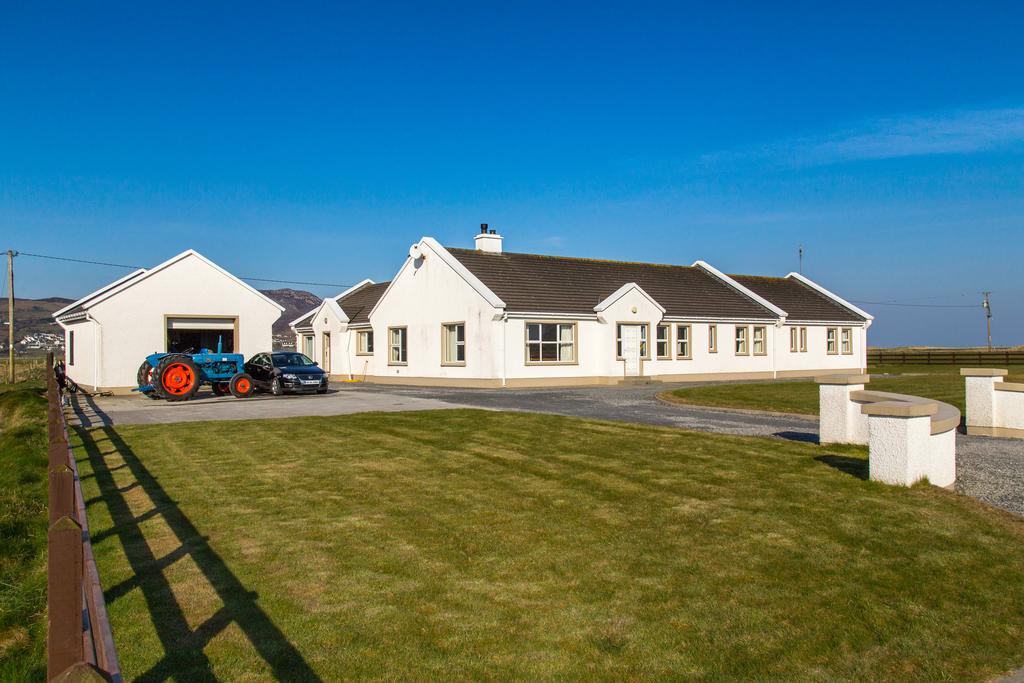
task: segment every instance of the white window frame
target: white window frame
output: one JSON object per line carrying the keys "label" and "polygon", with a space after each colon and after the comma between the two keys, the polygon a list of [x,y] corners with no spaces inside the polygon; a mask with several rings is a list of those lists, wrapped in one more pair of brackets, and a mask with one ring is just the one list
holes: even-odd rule
{"label": "white window frame", "polygon": [[735,355],[740,356],[746,356],[750,354],[750,334],[748,326],[740,325],[735,325],[735,342],[734,347]]}
{"label": "white window frame", "polygon": [[[443,323],[441,327],[442,342],[441,346],[442,350],[441,366],[466,366],[466,326],[464,321],[453,322]],[[450,328],[456,328],[456,340],[454,349],[450,345],[448,332]],[[462,341],[458,341],[458,333],[457,328],[462,328]],[[458,358],[458,352],[461,348],[463,357],[461,361]],[[454,350],[454,358],[451,356]]]}
{"label": "white window frame", "polygon": [[[408,336],[407,327],[403,326],[397,326],[395,327],[388,327],[388,365],[395,366],[404,366],[408,364]],[[396,343],[395,333],[399,333],[400,340]],[[396,359],[396,349],[397,351],[398,359]]]}
{"label": "white window frame", "polygon": [[[575,321],[541,320],[526,320],[524,324],[524,365],[532,366],[578,365],[579,353],[578,326]],[[562,360],[562,348],[570,343],[562,340],[562,332],[567,327],[571,328],[572,332],[571,346],[572,350],[572,360]],[[557,360],[543,360],[543,351],[544,345],[556,345]],[[552,325],[556,327],[555,341],[543,341],[543,335],[544,327]],[[538,356],[541,360],[530,360],[530,348],[532,344],[538,346]],[[531,341],[530,330],[531,326],[538,326],[538,339]]]}
{"label": "white window frame", "polygon": [[[659,324],[656,328],[655,351],[657,359],[662,360],[670,360],[672,357],[672,326],[668,324]],[[661,344],[664,344],[665,354],[660,353]],[[664,340],[661,336],[661,330],[665,330],[666,334]]]}
{"label": "white window frame", "polygon": [[675,357],[678,360],[689,360],[693,358],[693,345],[692,324],[676,324],[675,329],[676,336]]}
{"label": "white window frame", "polygon": [[357,330],[357,345],[356,356],[368,356],[373,355],[374,349],[374,339],[373,330]]}

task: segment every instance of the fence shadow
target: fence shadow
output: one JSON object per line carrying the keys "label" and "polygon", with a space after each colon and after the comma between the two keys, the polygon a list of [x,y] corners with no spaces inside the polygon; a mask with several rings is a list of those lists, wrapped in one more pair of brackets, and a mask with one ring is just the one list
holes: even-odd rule
{"label": "fence shadow", "polygon": [[[171,678],[194,681],[217,681],[204,648],[213,638],[231,624],[236,624],[244,633],[277,680],[304,682],[321,680],[294,646],[256,602],[258,595],[245,587],[129,447],[110,426],[92,430],[75,427],[113,522],[113,529],[104,532],[104,536],[117,535],[133,571],[132,578],[105,591],[108,604],[136,587],[141,590],[165,655],[148,670],[136,677],[137,681],[164,681]],[[195,628],[190,627],[185,613],[164,573],[168,566],[186,556],[191,558],[222,602],[222,608]],[[140,527],[141,522],[159,516],[175,535],[179,547],[161,558],[153,554]],[[113,471],[126,465],[134,478],[133,487],[141,487],[153,503],[154,509],[138,516],[133,513],[124,495],[126,488],[115,482]],[[125,463],[110,468],[105,460],[108,455],[119,456]]]}

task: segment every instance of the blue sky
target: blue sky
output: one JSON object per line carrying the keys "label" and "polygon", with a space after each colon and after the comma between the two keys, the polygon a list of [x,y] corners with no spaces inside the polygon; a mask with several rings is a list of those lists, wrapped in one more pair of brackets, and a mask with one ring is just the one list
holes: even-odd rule
{"label": "blue sky", "polygon": [[[508,250],[687,264],[701,258],[728,272],[783,274],[796,269],[798,243],[806,246],[805,273],[852,300],[910,303],[916,306],[863,305],[876,315],[872,344],[976,344],[984,342],[980,290],[992,290],[996,344],[1024,344],[1024,56],[1019,37],[1024,7],[1013,3],[808,3],[769,8],[762,3],[644,4],[567,3],[423,6],[376,3],[291,6],[252,3],[54,5],[5,2],[0,9],[0,248],[149,266],[192,246],[238,275],[345,284],[364,278],[387,279],[400,265],[409,244],[427,233],[452,246],[469,246],[481,221],[503,232]],[[20,296],[81,296],[124,271],[18,258]]]}

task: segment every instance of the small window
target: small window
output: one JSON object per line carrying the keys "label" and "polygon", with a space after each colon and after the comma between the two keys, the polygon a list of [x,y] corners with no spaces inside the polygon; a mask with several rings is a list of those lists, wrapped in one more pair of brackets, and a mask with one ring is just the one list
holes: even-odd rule
{"label": "small window", "polygon": [[755,326],[753,329],[753,355],[761,356],[766,355],[766,348],[767,344],[766,337],[766,327],[762,326]]}
{"label": "small window", "polygon": [[832,355],[837,355],[838,333],[838,328],[829,327],[826,332],[826,340],[827,354]]}
{"label": "small window", "polygon": [[808,335],[806,326],[799,328],[799,352],[807,352],[807,337]]}
{"label": "small window", "polygon": [[465,365],[465,323],[449,323],[442,325],[442,363],[445,365]]}
{"label": "small window", "polygon": [[389,328],[389,364],[394,365],[403,365],[407,363],[407,329],[404,327]]}
{"label": "small window", "polygon": [[799,346],[798,337],[799,339],[799,328],[792,327],[789,329],[790,345],[790,352],[793,353],[798,352]]}
{"label": "small window", "polygon": [[668,325],[658,325],[656,329],[656,351],[658,359],[671,359],[671,327]]}
{"label": "small window", "polygon": [[709,353],[717,353],[718,349],[717,338],[717,324],[709,324],[708,329],[708,347]]}
{"label": "small window", "polygon": [[853,353],[852,342],[852,328],[842,328],[841,333],[841,350],[843,355],[850,355]]}
{"label": "small window", "polygon": [[366,330],[357,332],[357,355],[372,355],[374,350],[374,339],[372,330]]}
{"label": "small window", "polygon": [[302,352],[308,357],[312,358],[314,354],[313,346],[314,344],[314,337],[311,335],[303,335],[302,342]]}
{"label": "small window", "polygon": [[692,326],[688,325],[676,325],[676,336],[677,340],[676,347],[676,359],[692,359],[692,353],[691,338]]}
{"label": "small window", "polygon": [[73,366],[75,362],[75,334],[74,329],[68,332],[67,353],[67,366]]}
{"label": "small window", "polygon": [[574,323],[536,323],[526,323],[526,357],[527,363],[555,363],[568,364],[575,363],[576,357],[576,327]]}
{"label": "small window", "polygon": [[[640,356],[645,359],[649,359],[648,338],[648,331],[649,325],[645,324],[640,324]],[[622,352],[622,336],[623,324],[616,324],[616,358],[620,360],[623,359]]]}
{"label": "small window", "polygon": [[735,355],[749,355],[748,340],[748,328],[745,326],[736,326],[735,331]]}

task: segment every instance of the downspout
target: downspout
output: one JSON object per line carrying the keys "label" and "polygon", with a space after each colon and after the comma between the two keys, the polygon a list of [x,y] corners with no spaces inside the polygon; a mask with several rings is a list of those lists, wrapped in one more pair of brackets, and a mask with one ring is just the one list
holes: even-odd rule
{"label": "downspout", "polygon": [[99,381],[100,373],[100,365],[102,357],[100,352],[102,339],[102,327],[98,320],[91,316],[91,313],[86,312],[86,319],[93,323],[95,327],[95,331],[93,343],[94,347],[93,382],[93,388],[94,392],[100,392],[100,387]]}
{"label": "downspout", "polygon": [[507,338],[508,316],[507,312],[505,312],[502,317],[502,385],[503,389],[507,387]]}
{"label": "downspout", "polygon": [[346,343],[345,350],[346,362],[349,368],[349,380],[354,380],[354,369],[352,365],[351,344],[352,331],[346,325]]}

